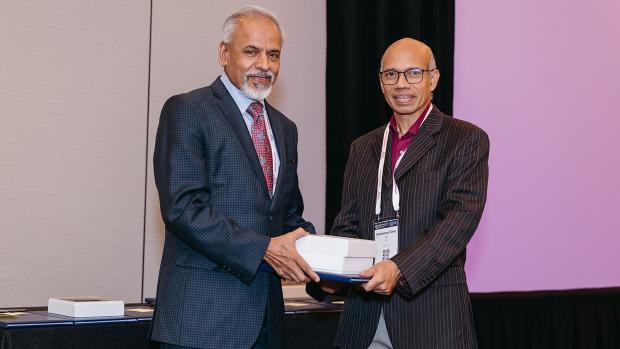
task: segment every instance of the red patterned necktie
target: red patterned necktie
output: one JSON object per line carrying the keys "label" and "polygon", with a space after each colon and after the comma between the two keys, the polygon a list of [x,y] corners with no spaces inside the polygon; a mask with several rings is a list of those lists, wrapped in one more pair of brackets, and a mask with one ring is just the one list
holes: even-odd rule
{"label": "red patterned necktie", "polygon": [[271,196],[273,189],[273,163],[271,147],[266,128],[263,112],[263,105],[259,102],[256,101],[251,103],[247,110],[248,114],[253,117],[253,122],[251,128],[251,137],[255,147],[265,178],[268,190]]}

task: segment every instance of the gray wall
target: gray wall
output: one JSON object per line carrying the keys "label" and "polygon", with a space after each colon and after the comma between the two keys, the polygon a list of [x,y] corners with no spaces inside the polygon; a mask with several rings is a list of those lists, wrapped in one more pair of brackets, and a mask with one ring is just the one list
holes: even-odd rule
{"label": "gray wall", "polygon": [[[228,14],[247,3],[240,1],[189,1],[155,0],[152,9],[150,1],[67,1],[59,2],[7,0],[0,2],[0,162],[0,292],[0,307],[45,305],[49,296],[97,295],[137,302],[143,297],[154,296],[163,240],[163,231],[153,179],[151,158],[155,132],[161,107],[167,97],[210,84],[221,72],[216,59],[221,24]],[[325,124],[325,7],[323,2],[272,0],[259,3],[279,15],[286,37],[283,50],[281,74],[270,101],[297,123],[300,130],[300,185],[306,204],[306,217],[320,227],[324,226]]]}

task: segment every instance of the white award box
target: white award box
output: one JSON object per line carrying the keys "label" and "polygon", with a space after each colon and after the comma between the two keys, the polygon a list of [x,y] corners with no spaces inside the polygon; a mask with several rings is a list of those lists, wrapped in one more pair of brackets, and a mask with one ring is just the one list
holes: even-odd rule
{"label": "white award box", "polygon": [[96,297],[67,297],[65,298],[49,298],[48,303],[48,312],[71,317],[95,317],[118,316],[124,316],[124,302],[121,300],[109,300]]}
{"label": "white award box", "polygon": [[332,236],[310,234],[301,238],[296,241],[296,248],[300,254],[307,253],[336,256],[351,257],[369,257],[374,258],[376,254],[376,242],[372,240],[359,239],[346,237]]}
{"label": "white award box", "polygon": [[312,235],[302,237],[296,241],[296,248],[303,259],[316,271],[340,274],[358,274],[362,271],[370,268],[373,264],[376,251],[376,241],[343,237],[319,235]]}

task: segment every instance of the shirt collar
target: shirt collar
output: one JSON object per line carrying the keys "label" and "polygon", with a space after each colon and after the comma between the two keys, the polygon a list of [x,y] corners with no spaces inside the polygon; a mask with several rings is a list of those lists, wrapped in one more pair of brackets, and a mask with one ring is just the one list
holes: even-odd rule
{"label": "shirt collar", "polygon": [[[246,113],[248,108],[250,104],[256,101],[247,97],[247,96],[243,95],[241,91],[235,86],[233,84],[228,77],[225,72],[219,77],[227,90],[232,97],[242,114]],[[259,100],[260,103],[263,104],[263,110],[265,110],[264,100]]]}
{"label": "shirt collar", "polygon": [[[432,110],[432,103],[429,102],[420,116],[424,117],[419,117],[416,121],[410,128],[407,132],[404,133],[402,137],[418,134],[417,133],[422,124],[426,119]],[[398,131],[394,113],[393,113],[390,119],[390,129],[398,135]]]}

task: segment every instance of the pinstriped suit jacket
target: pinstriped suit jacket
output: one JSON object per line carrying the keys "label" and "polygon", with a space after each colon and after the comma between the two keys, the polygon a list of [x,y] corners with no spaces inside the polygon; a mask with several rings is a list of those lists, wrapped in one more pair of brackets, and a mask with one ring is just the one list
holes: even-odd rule
{"label": "pinstriped suit jacket", "polygon": [[[476,229],[482,214],[486,199],[489,141],[485,132],[472,124],[448,117],[434,107],[406,152],[394,175],[400,191],[401,205],[399,233],[399,253],[392,258],[403,274],[394,293],[388,296],[351,290],[342,313],[335,344],[345,348],[367,348],[373,339],[382,307],[393,348],[476,348],[476,343],[472,313],[464,270],[466,245]],[[345,173],[341,210],[336,218],[331,234],[369,239],[374,239],[373,226],[377,173],[384,126],[361,137],[352,143]],[[391,165],[391,147],[388,145],[383,177],[382,218],[395,216],[391,199],[392,174]]]}
{"label": "pinstriped suit jacket", "polygon": [[281,344],[283,305],[280,279],[276,275],[257,271],[271,237],[302,227],[314,233],[312,225],[302,219],[303,203],[298,187],[297,172],[297,132],[295,124],[267,103],[267,111],[281,162],[273,200],[268,192],[261,166],[246,125],[238,108],[221,81],[217,79],[212,85],[184,94],[171,97],[164,105],[158,127],[154,157],[154,171],[166,233],[158,284],[156,309],[152,325],[152,336],[154,340],[190,347],[211,348],[250,348],[257,338],[266,310],[268,314],[270,348],[279,348]]}

